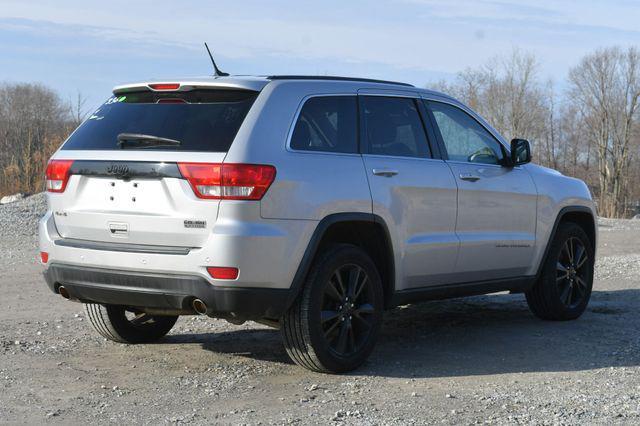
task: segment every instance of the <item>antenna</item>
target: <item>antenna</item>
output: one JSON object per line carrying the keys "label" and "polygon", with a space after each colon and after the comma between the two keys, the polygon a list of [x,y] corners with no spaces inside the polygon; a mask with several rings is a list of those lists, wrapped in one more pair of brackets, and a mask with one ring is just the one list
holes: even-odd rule
{"label": "antenna", "polygon": [[204,44],[210,58],[213,66],[214,68],[214,76],[218,77],[223,76],[229,76],[229,73],[222,72],[217,66],[210,50],[206,42]]}

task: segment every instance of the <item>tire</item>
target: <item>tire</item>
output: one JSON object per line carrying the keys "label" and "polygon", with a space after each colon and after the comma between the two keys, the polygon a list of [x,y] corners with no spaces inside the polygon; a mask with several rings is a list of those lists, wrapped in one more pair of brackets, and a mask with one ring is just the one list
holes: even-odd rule
{"label": "tire", "polygon": [[[155,316],[127,309],[123,306],[113,305],[89,304],[84,304],[85,311],[94,329],[101,335],[106,338],[115,342],[133,344],[154,342],[160,339],[168,333],[177,321],[178,316]],[[131,318],[127,316],[128,312]]]}
{"label": "tire", "polygon": [[363,249],[349,245],[334,245],[321,253],[314,262],[301,292],[294,304],[284,315],[281,321],[281,333],[287,353],[295,363],[312,371],[327,373],[341,373],[356,369],[367,359],[374,347],[378,337],[382,321],[383,303],[383,293],[381,279],[373,262]]}
{"label": "tire", "polygon": [[594,267],[594,251],[590,241],[585,232],[579,225],[571,222],[562,222],[559,226],[550,247],[539,278],[531,290],[526,293],[526,299],[530,309],[536,316],[542,319],[559,321],[572,320],[580,317],[587,307],[592,290]]}

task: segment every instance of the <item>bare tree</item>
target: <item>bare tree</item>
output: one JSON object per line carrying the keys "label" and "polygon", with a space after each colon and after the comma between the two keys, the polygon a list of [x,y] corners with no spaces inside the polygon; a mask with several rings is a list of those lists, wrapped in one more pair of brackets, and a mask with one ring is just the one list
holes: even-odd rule
{"label": "bare tree", "polygon": [[588,137],[593,140],[597,149],[599,208],[600,214],[610,217],[619,217],[625,214],[629,195],[629,175],[640,102],[640,53],[635,47],[624,51],[619,48],[605,48],[584,57],[578,65],[571,70],[569,75],[570,95],[578,107],[581,118],[588,132]]}
{"label": "bare tree", "polygon": [[553,83],[549,81],[546,86],[542,103],[546,116],[544,124],[544,129],[541,129],[540,135],[541,139],[540,148],[542,148],[538,154],[538,159],[544,164],[555,169],[565,169],[567,157],[566,146],[562,142],[561,116],[558,116],[556,97],[553,87]]}
{"label": "bare tree", "polygon": [[88,113],[86,106],[87,98],[78,90],[75,101],[70,102],[71,115],[73,119],[73,125],[76,127],[80,125],[86,117]]}

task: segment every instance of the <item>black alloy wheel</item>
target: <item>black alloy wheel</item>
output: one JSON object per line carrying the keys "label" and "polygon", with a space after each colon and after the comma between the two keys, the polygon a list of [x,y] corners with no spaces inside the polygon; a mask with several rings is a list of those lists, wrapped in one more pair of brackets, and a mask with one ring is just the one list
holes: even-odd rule
{"label": "black alloy wheel", "polygon": [[547,255],[542,265],[538,279],[530,290],[526,292],[526,299],[532,312],[541,319],[552,320],[570,320],[578,318],[586,310],[592,291],[594,267],[594,252],[591,241],[582,227],[576,223],[568,222],[561,222],[549,247]]}
{"label": "black alloy wheel", "polygon": [[373,328],[374,316],[375,311],[374,302],[375,295],[367,273],[359,266],[355,264],[349,264],[338,267],[326,282],[322,300],[321,321],[324,337],[331,350],[338,356],[346,357],[359,351],[367,341]]}
{"label": "black alloy wheel", "polygon": [[556,280],[561,300],[565,307],[570,308],[574,308],[581,303],[588,292],[588,266],[589,256],[583,243],[578,238],[570,237],[565,242],[559,254],[556,267],[557,275]]}
{"label": "black alloy wheel", "polygon": [[367,252],[357,246],[345,244],[335,244],[324,249],[314,261],[298,298],[281,319],[281,333],[286,350],[291,359],[297,364],[314,371],[329,373],[339,373],[354,370],[365,361],[375,346],[382,323],[384,300],[382,282],[376,266]]}

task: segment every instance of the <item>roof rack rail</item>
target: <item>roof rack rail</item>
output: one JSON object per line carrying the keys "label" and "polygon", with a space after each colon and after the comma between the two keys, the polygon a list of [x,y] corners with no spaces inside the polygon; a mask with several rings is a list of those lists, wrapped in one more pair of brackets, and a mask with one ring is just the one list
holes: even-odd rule
{"label": "roof rack rail", "polygon": [[265,78],[272,80],[319,80],[342,81],[351,81],[364,82],[377,83],[399,85],[409,87],[415,87],[414,85],[407,83],[383,80],[363,78],[353,77],[329,76],[298,75],[272,75]]}

